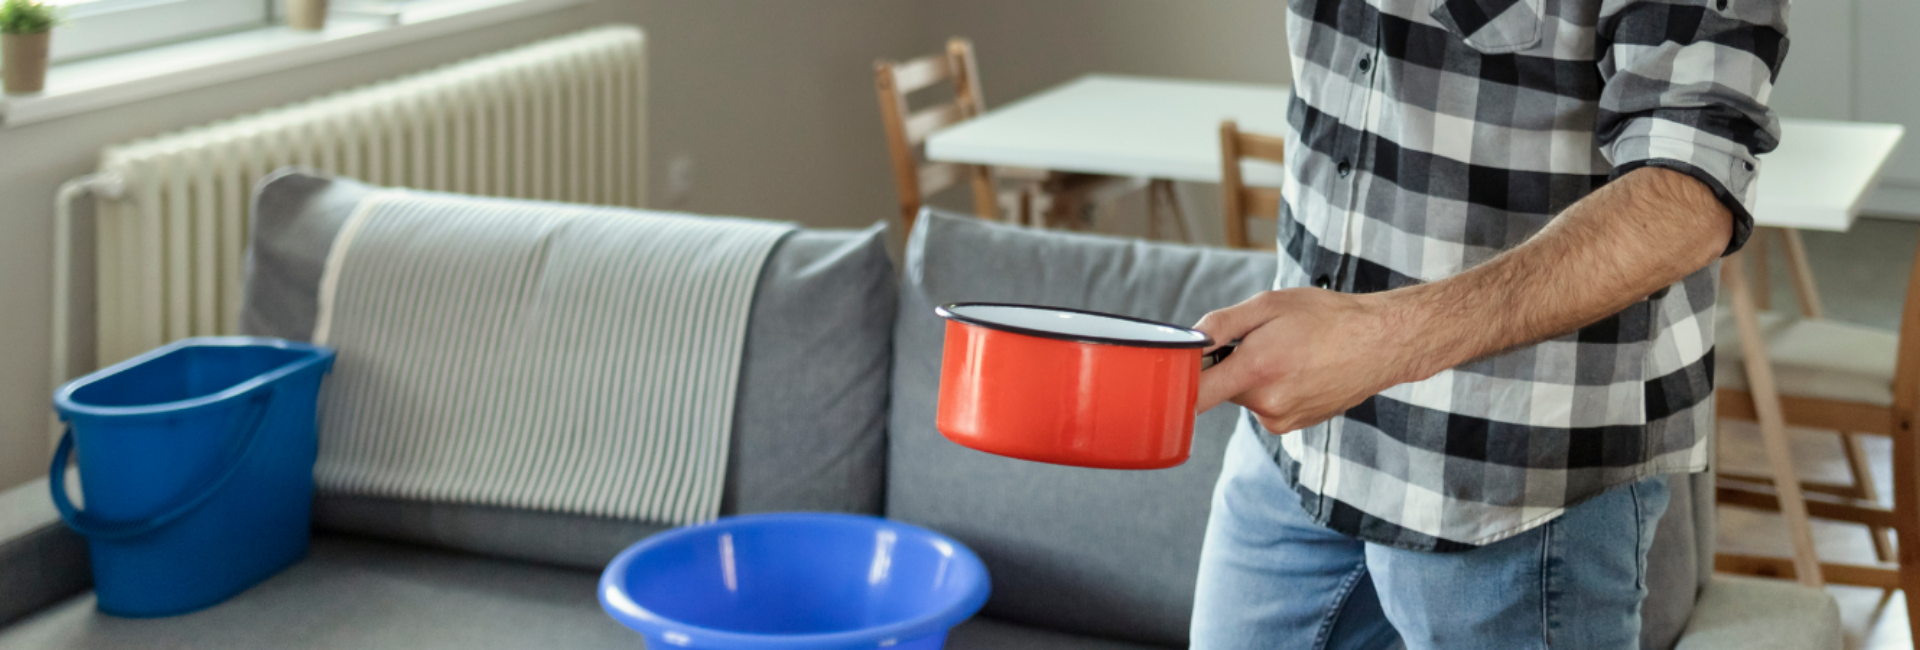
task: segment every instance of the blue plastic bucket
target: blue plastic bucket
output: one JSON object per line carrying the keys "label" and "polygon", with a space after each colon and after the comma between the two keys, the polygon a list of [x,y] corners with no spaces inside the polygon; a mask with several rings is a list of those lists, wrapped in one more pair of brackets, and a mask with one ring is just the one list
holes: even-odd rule
{"label": "blue plastic bucket", "polygon": [[[334,351],[313,345],[268,338],[222,337],[184,339],[66,384],[55,395],[56,409],[69,426],[56,451],[50,470],[52,498],[68,525],[88,539],[99,610],[116,616],[149,617],[180,614],[212,606],[269,577],[304,556],[308,546],[314,463],[317,451],[316,408],[321,378],[333,365]],[[69,456],[76,448],[86,511],[78,510],[66,493],[63,479]]]}
{"label": "blue plastic bucket", "polygon": [[874,517],[835,514],[789,513],[732,517],[666,532],[639,542],[616,557],[602,574],[599,596],[604,609],[619,622],[643,634],[649,648],[687,648],[701,650],[833,650],[844,649],[939,650],[950,629],[982,608],[990,590],[987,572],[975,554],[955,540],[923,528]]}

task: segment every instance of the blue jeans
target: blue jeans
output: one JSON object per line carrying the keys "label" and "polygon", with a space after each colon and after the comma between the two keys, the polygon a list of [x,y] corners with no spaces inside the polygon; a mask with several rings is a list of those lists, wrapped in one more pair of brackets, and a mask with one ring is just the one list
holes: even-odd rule
{"label": "blue jeans", "polygon": [[1656,477],[1611,490],[1569,509],[1552,522],[1505,540],[1462,553],[1426,553],[1362,542],[1313,523],[1256,436],[1257,426],[1245,417],[1230,443],[1205,536],[1191,630],[1193,650],[1412,648],[1503,648],[1637,649],[1647,552],[1669,497],[1666,481]]}

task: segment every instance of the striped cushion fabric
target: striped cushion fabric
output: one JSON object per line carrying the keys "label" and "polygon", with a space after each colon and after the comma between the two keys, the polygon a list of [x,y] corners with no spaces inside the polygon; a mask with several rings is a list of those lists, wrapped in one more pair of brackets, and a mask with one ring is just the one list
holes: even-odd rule
{"label": "striped cushion fabric", "polygon": [[344,226],[326,259],[314,339],[339,350],[339,361],[322,404],[322,442],[315,476],[322,492],[477,504],[679,524],[713,518],[719,510],[742,346],[755,284],[766,257],[791,225],[616,209],[390,191],[366,198]]}

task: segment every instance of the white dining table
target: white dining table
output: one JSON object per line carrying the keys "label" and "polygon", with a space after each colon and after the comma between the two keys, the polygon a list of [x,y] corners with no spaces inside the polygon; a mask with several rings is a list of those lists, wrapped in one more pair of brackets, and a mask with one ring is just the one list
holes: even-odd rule
{"label": "white dining table", "polygon": [[[1219,126],[1222,120],[1234,119],[1244,131],[1277,134],[1284,131],[1290,91],[1286,86],[1091,74],[997,108],[929,136],[925,155],[931,160],[1091,174],[1214,183],[1220,180]],[[1278,186],[1282,174],[1276,165],[1249,169],[1249,184]]]}
{"label": "white dining table", "polygon": [[[1235,120],[1244,132],[1284,134],[1290,90],[1287,86],[1096,74],[1090,74],[998,108],[930,136],[925,155],[935,161],[1207,183],[1220,182],[1219,126],[1223,120]],[[1905,133],[1900,125],[1783,118],[1781,145],[1763,157],[1754,217],[1757,228],[1846,232],[1857,218],[1863,197],[1876,185],[1887,160]],[[1724,287],[1743,347],[1749,386],[1780,502],[1794,545],[1796,574],[1803,583],[1817,585],[1822,581],[1799,482],[1793,469],[1778,395],[1759,326],[1757,301],[1738,254],[1723,267]],[[1249,162],[1242,167],[1248,185],[1280,186],[1283,172],[1277,165]]]}

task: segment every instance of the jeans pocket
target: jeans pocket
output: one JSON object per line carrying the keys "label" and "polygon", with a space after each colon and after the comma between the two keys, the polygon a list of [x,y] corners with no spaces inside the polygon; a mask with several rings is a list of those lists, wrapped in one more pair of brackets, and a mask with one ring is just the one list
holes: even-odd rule
{"label": "jeans pocket", "polygon": [[1515,52],[1529,48],[1540,42],[1543,17],[1543,0],[1431,0],[1430,16],[1472,48],[1484,54],[1502,54]]}

